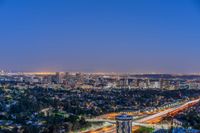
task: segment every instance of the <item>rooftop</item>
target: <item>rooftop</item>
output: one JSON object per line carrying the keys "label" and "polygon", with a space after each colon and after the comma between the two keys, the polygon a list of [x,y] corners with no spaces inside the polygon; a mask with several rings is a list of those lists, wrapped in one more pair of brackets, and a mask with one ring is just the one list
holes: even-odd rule
{"label": "rooftop", "polygon": [[131,116],[126,114],[122,114],[118,116],[116,116],[116,120],[132,120],[134,118]]}

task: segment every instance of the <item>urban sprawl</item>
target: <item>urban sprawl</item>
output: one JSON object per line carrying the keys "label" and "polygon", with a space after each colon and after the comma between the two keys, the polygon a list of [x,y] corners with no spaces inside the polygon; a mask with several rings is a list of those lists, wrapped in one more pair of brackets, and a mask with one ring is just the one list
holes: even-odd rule
{"label": "urban sprawl", "polygon": [[[190,74],[192,75],[170,74],[128,74],[106,73],[83,73],[61,72],[49,73],[45,72],[35,73],[13,73],[2,71],[0,71],[0,133],[64,133],[68,132],[87,133],[98,133],[107,131],[112,132],[120,131],[120,126],[115,124],[117,120],[119,125],[118,118],[123,118],[119,115],[126,117],[131,116],[131,121],[135,122],[135,125],[131,123],[131,131],[138,132],[154,132],[175,130],[182,131],[191,130],[191,132],[198,132],[200,129],[200,104],[198,99],[200,98],[200,75]],[[170,110],[166,115],[160,115],[159,118],[155,116],[162,112]],[[186,110],[184,105],[188,106]]]}

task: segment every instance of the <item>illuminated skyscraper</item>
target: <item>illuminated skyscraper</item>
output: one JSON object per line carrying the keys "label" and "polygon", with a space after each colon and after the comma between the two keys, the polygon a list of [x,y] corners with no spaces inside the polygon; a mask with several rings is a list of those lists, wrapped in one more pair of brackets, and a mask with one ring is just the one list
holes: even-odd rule
{"label": "illuminated skyscraper", "polygon": [[116,127],[117,133],[132,133],[132,116],[131,116],[124,114],[122,115],[120,115],[116,117]]}
{"label": "illuminated skyscraper", "polygon": [[53,81],[58,84],[63,83],[63,80],[65,76],[65,74],[60,72],[56,72],[56,76],[55,74],[54,79]]}

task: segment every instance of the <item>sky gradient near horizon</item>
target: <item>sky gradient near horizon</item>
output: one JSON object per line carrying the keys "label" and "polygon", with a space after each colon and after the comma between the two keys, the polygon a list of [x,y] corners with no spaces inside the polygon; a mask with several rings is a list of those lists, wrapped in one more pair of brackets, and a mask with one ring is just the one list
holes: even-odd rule
{"label": "sky gradient near horizon", "polygon": [[200,2],[197,0],[0,0],[0,69],[14,70],[19,71],[81,71],[94,72],[98,71],[111,72],[134,72],[185,73],[200,72]]}

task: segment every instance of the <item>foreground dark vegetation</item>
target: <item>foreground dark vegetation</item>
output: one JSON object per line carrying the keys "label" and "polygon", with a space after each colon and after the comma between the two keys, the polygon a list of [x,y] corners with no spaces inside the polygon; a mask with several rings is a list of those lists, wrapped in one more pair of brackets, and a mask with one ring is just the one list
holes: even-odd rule
{"label": "foreground dark vegetation", "polygon": [[178,120],[182,122],[184,127],[187,128],[191,128],[200,130],[200,103],[199,103],[195,106],[194,106],[191,108],[181,113],[177,116],[176,117]]}

